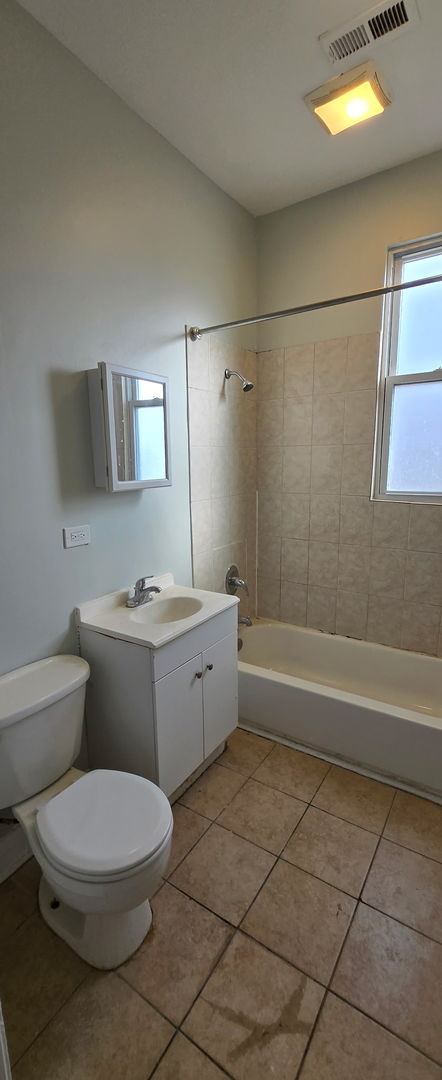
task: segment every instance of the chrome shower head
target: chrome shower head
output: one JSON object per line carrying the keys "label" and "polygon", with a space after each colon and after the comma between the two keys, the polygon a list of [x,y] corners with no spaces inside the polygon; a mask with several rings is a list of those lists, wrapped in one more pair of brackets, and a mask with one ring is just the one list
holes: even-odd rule
{"label": "chrome shower head", "polygon": [[250,381],[245,379],[240,373],[226,368],[224,373],[226,379],[230,379],[233,375],[239,378],[242,384],[242,388],[245,393],[254,389],[254,384]]}

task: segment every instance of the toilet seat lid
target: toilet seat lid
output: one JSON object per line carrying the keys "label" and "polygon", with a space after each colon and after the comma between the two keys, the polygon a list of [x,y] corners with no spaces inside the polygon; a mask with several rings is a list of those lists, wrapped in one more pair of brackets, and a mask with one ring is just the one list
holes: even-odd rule
{"label": "toilet seat lid", "polygon": [[172,824],[172,813],[168,799],[158,786],[137,775],[111,770],[94,770],[84,775],[52,799],[37,812],[36,829],[43,848],[50,859],[72,871],[95,876],[115,873],[130,869],[152,856],[164,842]]}

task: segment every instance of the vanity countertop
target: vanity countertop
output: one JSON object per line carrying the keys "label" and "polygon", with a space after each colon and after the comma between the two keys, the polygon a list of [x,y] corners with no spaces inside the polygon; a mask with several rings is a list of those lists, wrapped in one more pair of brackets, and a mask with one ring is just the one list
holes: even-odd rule
{"label": "vanity countertop", "polygon": [[77,625],[117,638],[157,649],[221,613],[239,604],[239,597],[226,594],[175,585],[172,574],[167,573],[150,579],[149,584],[161,587],[161,592],[148,602],[135,608],[127,608],[126,603],[128,589],[121,590],[81,604],[75,609]]}

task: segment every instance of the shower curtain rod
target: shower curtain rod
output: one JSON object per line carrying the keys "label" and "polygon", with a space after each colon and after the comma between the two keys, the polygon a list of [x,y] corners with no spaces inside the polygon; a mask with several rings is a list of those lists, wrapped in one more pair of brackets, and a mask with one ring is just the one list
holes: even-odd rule
{"label": "shower curtain rod", "polygon": [[366,291],[303,305],[262,315],[224,323],[202,328],[194,326],[189,329],[189,335],[192,341],[198,341],[202,336],[226,329],[265,322],[295,315],[319,310],[366,299],[375,298],[415,287],[442,281],[442,275],[436,275],[431,277],[378,288]]}

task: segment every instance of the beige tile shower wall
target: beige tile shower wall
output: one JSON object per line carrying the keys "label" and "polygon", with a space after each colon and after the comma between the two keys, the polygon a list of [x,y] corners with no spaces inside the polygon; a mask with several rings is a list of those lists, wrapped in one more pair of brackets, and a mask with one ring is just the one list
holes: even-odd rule
{"label": "beige tile shower wall", "polygon": [[241,600],[241,614],[255,614],[256,607],[256,391],[243,393],[239,379],[224,380],[225,367],[238,370],[256,384],[256,356],[254,352],[229,345],[214,337],[188,344],[188,367],[191,502],[194,583],[197,587],[223,592],[226,570],[231,563],[237,563],[241,576],[248,581],[250,598]]}
{"label": "beige tile shower wall", "polygon": [[373,333],[258,353],[257,473],[258,477],[258,613],[262,616],[398,647],[442,655],[441,615],[442,595],[442,506],[372,503],[369,498],[373,447],[376,377],[379,342],[378,334]]}

